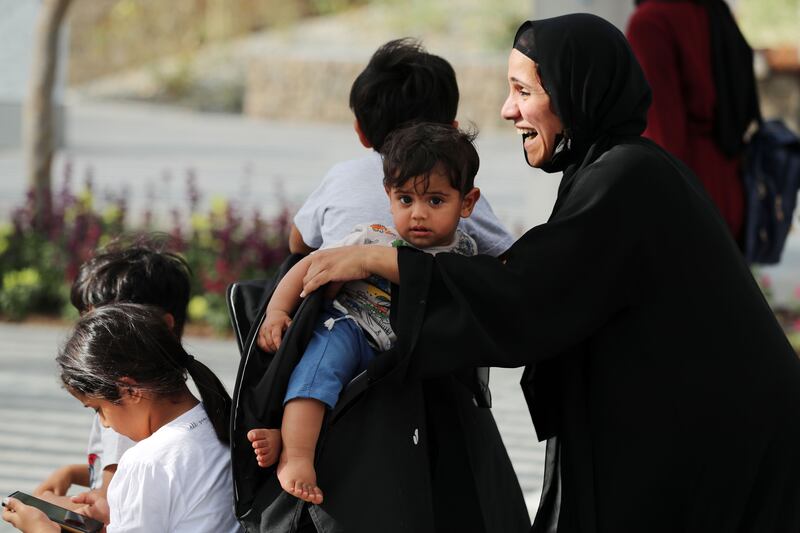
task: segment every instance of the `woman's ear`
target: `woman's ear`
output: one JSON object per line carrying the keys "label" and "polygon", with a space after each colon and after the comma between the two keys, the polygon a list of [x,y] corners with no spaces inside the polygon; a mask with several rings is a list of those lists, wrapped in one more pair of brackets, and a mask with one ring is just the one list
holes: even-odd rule
{"label": "woman's ear", "polygon": [[476,204],[480,197],[480,188],[474,187],[470,191],[463,196],[460,216],[463,218],[466,218],[470,216]]}

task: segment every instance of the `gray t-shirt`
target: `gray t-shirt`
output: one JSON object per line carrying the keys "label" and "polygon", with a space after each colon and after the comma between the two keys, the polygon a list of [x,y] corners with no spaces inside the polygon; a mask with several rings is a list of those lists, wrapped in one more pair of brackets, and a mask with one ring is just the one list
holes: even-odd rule
{"label": "gray t-shirt", "polygon": [[[373,151],[368,156],[339,163],[331,168],[315,191],[310,195],[294,217],[294,223],[302,236],[305,243],[314,248],[329,246],[342,240],[358,225],[370,222],[393,226],[388,197],[383,186],[383,169],[380,154]],[[471,216],[460,221],[459,228],[476,240],[479,253],[497,257],[513,245],[514,239],[496,217],[486,199],[481,196]]]}

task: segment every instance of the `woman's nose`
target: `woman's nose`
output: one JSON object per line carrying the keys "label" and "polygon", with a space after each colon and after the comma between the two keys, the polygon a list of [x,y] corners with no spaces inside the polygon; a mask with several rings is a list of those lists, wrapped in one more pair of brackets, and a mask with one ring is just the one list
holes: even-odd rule
{"label": "woman's nose", "polygon": [[517,118],[518,114],[518,108],[512,98],[511,93],[507,98],[501,108],[501,115],[503,119],[508,120],[513,120]]}

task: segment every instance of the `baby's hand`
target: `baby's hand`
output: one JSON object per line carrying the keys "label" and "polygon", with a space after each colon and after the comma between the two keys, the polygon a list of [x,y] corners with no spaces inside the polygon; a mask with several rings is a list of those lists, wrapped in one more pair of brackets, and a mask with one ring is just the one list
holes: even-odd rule
{"label": "baby's hand", "polygon": [[252,429],[247,435],[248,440],[251,441],[257,458],[258,465],[263,468],[268,467],[276,463],[280,454],[282,445],[280,429]]}
{"label": "baby's hand", "polygon": [[291,319],[285,311],[275,310],[268,310],[257,339],[258,346],[263,350],[269,352],[276,352],[279,347],[284,333],[291,323]]}

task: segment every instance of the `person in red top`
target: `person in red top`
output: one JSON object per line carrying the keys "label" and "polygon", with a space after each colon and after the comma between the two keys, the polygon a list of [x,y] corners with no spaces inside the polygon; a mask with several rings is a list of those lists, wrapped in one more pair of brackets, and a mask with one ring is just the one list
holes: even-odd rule
{"label": "person in red top", "polygon": [[700,179],[736,239],[740,241],[744,220],[744,192],[740,173],[743,138],[748,126],[759,115],[752,64],[752,52],[739,31],[724,0],[637,0],[637,8],[628,22],[627,37],[652,89],[653,101],[647,116],[647,127],[644,134],[687,164]]}

